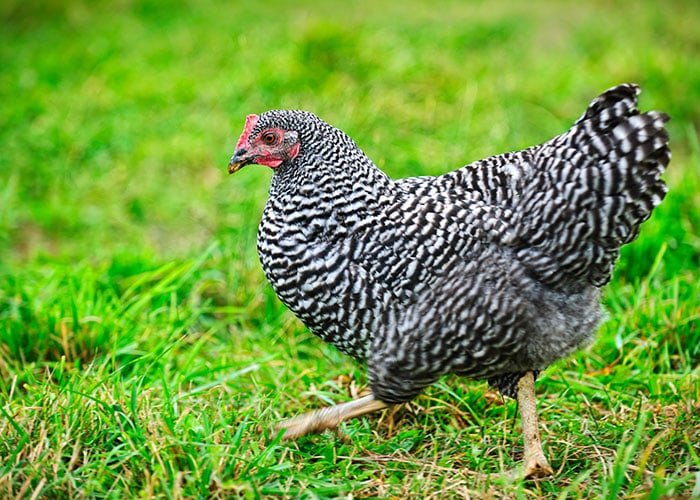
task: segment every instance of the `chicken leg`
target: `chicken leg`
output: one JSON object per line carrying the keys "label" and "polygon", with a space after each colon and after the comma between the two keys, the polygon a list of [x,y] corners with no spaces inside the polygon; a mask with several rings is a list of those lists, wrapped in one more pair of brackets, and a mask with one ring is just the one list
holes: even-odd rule
{"label": "chicken leg", "polygon": [[534,387],[534,373],[528,372],[517,382],[517,399],[521,416],[524,444],[524,461],[523,478],[530,478],[543,477],[553,475],[553,470],[544,455],[539,435],[536,408],[536,399]]}
{"label": "chicken leg", "polygon": [[389,405],[375,398],[372,393],[359,399],[324,408],[318,409],[284,421],[276,425],[276,431],[284,430],[283,440],[291,440],[307,434],[321,432],[327,429],[335,428],[343,421],[354,418],[388,407]]}
{"label": "chicken leg", "polygon": [[[391,406],[375,397],[372,393],[359,399],[315,410],[281,422],[275,426],[277,431],[284,431],[283,440],[292,440],[311,433],[317,433],[329,429],[335,428],[343,421],[370,413]],[[534,376],[532,372],[527,372],[517,383],[517,398],[520,410],[522,423],[524,444],[524,461],[523,478],[543,477],[553,475],[553,470],[544,455],[540,440],[537,422],[536,405],[534,386]]]}

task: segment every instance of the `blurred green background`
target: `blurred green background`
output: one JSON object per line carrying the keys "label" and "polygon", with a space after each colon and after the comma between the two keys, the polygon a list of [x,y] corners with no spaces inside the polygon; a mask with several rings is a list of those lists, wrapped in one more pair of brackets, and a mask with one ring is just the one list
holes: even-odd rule
{"label": "blurred green background", "polygon": [[[481,397],[487,386],[462,381],[430,389],[420,404],[428,408],[396,431],[379,426],[379,439],[362,422],[351,428],[356,447],[341,439],[310,441],[298,448],[271,443],[257,431],[283,415],[346,396],[346,387],[329,381],[348,376],[362,385],[362,369],[309,335],[274,298],[257,263],[255,237],[271,174],[267,168],[251,166],[229,178],[225,169],[247,114],[278,108],[308,109],[345,131],[392,177],[442,173],[483,157],[540,143],[566,130],[597,94],[618,83],[635,82],[643,88],[640,107],[668,112],[673,158],[666,177],[671,191],[633,245],[625,247],[605,302],[612,315],[595,345],[546,372],[539,386],[545,393],[546,440],[561,478],[530,489],[519,486],[506,492],[520,497],[553,494],[582,498],[697,492],[698,401],[700,220],[700,2],[675,0],[664,2],[427,1],[285,2],[6,0],[0,4],[0,477],[0,492],[9,497],[21,491],[57,497],[322,495],[433,496],[491,492],[489,481],[477,480],[462,470],[496,470],[518,462],[519,433],[510,431],[516,410]],[[449,404],[436,413],[428,409],[456,397],[465,415]],[[370,448],[393,459],[373,461]]]}

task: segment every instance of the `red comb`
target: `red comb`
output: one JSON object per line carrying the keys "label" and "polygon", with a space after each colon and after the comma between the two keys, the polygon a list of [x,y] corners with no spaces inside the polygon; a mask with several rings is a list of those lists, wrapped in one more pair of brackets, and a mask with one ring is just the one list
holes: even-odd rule
{"label": "red comb", "polygon": [[260,116],[253,114],[249,114],[246,118],[244,129],[236,145],[236,151],[237,151],[246,145],[248,141],[248,137],[251,132],[255,126]]}

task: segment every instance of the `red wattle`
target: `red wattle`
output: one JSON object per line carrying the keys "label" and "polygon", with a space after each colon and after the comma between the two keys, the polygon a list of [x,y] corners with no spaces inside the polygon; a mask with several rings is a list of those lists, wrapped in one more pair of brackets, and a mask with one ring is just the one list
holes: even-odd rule
{"label": "red wattle", "polygon": [[276,158],[272,157],[258,157],[255,161],[255,163],[273,168],[279,167],[283,162],[283,160],[281,159]]}

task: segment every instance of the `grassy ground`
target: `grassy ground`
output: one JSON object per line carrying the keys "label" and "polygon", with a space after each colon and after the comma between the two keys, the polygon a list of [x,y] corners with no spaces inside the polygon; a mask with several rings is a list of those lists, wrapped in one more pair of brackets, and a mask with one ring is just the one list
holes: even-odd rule
{"label": "grassy ground", "polygon": [[[227,2],[101,2],[8,0],[0,6],[0,343],[0,497],[38,498],[297,496],[309,497],[664,498],[700,497],[700,285],[696,279],[700,260],[700,8],[698,2],[595,2],[584,4],[529,2],[365,2],[349,5],[309,1]],[[542,482],[511,481],[486,475],[518,464],[522,451],[516,405],[488,391],[486,384],[447,378],[396,412],[343,424],[341,431],[281,445],[271,433],[271,422],[349,396],[365,383],[363,369],[313,337],[277,302],[264,280],[255,252],[255,232],[270,175],[264,168],[250,168],[228,179],[225,169],[246,114],[276,107],[309,108],[346,131],[392,176],[438,173],[488,155],[527,146],[564,131],[598,92],[626,80],[643,85],[642,107],[669,111],[674,156],[667,177],[671,191],[634,244],[626,248],[604,300],[610,315],[594,345],[550,368],[538,382],[544,445],[558,476]]]}

